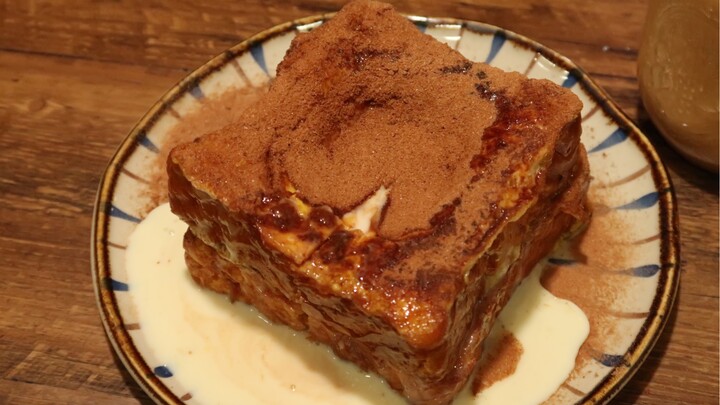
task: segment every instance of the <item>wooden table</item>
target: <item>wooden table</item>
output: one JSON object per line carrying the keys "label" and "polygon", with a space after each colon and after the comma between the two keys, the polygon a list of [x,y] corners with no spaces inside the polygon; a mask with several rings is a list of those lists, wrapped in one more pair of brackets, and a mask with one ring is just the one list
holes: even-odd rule
{"label": "wooden table", "polygon": [[[248,1],[196,2],[146,1],[8,1],[0,6],[0,403],[26,404],[141,403],[149,401],[117,361],[105,337],[95,303],[90,274],[90,233],[92,209],[98,182],[108,160],[133,125],[168,88],[206,60],[256,32],[290,19],[339,9],[340,0]],[[639,39],[646,10],[645,1],[490,0],[437,2],[432,0],[396,1],[396,7],[403,12],[422,15],[455,17],[491,23],[534,38],[574,60],[594,77],[653,141],[672,175],[679,203],[682,237],[682,283],[675,311],[651,356],[614,403],[666,404],[718,404],[718,177],[689,165],[660,138],[640,105],[636,69]]]}

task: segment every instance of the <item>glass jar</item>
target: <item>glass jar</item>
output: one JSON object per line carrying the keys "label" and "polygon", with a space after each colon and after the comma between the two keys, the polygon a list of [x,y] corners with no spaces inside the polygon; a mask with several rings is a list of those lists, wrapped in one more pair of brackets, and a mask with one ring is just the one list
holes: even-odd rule
{"label": "glass jar", "polygon": [[720,73],[718,66],[718,0],[650,0],[638,61],[638,77],[643,103],[650,117],[669,143],[688,159],[709,170],[718,172],[719,144],[718,77]]}

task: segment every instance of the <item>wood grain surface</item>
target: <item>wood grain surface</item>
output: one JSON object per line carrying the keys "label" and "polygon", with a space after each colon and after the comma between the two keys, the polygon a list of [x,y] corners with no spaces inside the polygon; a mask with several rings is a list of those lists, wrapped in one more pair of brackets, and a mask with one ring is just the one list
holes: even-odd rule
{"label": "wood grain surface", "polygon": [[[326,0],[260,1],[168,1],[150,0],[66,1],[6,0],[0,3],[0,404],[148,403],[148,399],[118,363],[104,334],[94,297],[90,272],[90,234],[92,209],[99,179],[110,157],[134,124],[168,88],[211,57],[256,32],[290,19],[337,10],[343,2]],[[718,404],[718,178],[687,163],[662,140],[641,107],[636,72],[638,46],[646,9],[646,1],[502,0],[448,1],[419,0],[393,2],[402,13],[454,17],[491,23],[528,36],[568,56],[585,69],[650,137],[671,172],[679,204],[682,244],[682,281],[678,301],[664,333],[646,363],[613,402],[619,404]]]}

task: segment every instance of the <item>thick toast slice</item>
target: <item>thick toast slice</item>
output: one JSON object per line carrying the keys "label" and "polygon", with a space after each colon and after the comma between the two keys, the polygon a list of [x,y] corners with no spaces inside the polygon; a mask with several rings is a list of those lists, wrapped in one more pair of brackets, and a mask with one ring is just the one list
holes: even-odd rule
{"label": "thick toast slice", "polygon": [[571,227],[586,220],[587,159],[579,140],[581,103],[572,93],[548,81],[534,80],[466,60],[458,53],[421,32],[386,4],[355,0],[317,30],[296,36],[267,95],[255,104],[238,123],[174,149],[168,161],[169,193],[172,210],[190,225],[185,241],[186,257],[192,276],[202,285],[254,305],[274,321],[285,323],[332,347],[338,355],[379,374],[413,403],[448,404],[468,379],[482,350],[482,343],[499,311],[528,272]]}

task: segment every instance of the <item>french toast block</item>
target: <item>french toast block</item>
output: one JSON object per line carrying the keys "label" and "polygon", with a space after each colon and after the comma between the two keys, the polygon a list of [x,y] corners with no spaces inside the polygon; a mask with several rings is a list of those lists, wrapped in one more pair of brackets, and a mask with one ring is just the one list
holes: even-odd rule
{"label": "french toast block", "polygon": [[589,174],[586,153],[579,140],[581,103],[571,92],[545,80],[535,80],[469,61],[449,47],[424,34],[387,4],[354,0],[323,25],[294,39],[269,90],[238,122],[174,149],[168,158],[169,196],[172,210],[190,225],[184,241],[189,271],[199,284],[255,306],[268,318],[306,332],[310,338],[328,345],[340,356],[380,375],[414,404],[448,404],[467,381],[481,353],[484,340],[498,314],[518,284],[563,235],[587,219],[586,196]]}

